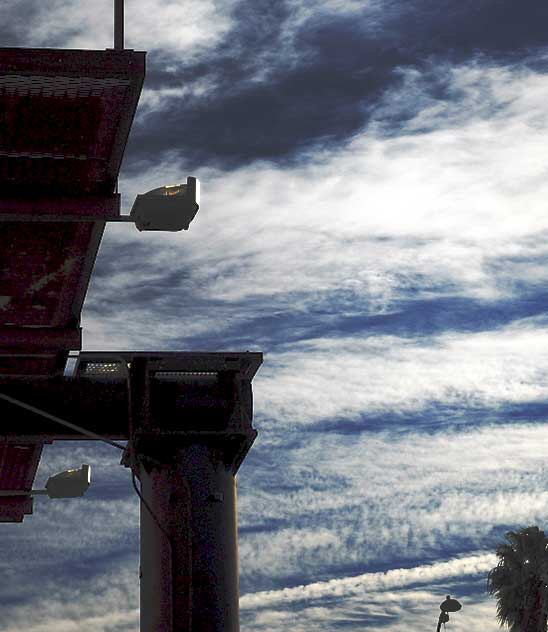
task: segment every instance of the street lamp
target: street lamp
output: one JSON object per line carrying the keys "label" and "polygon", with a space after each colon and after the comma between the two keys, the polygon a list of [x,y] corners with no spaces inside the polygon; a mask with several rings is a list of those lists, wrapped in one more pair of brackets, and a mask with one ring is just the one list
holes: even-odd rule
{"label": "street lamp", "polygon": [[440,605],[440,610],[442,611],[440,614],[437,627],[437,632],[440,632],[441,628],[441,624],[449,621],[449,612],[454,612],[459,611],[462,607],[460,603],[456,599],[452,599],[448,594],[445,599]]}
{"label": "street lamp", "polygon": [[82,497],[90,485],[90,465],[83,463],[80,469],[73,469],[67,470],[50,477],[47,482],[45,490],[33,489],[29,492],[25,492],[20,490],[12,490],[0,491],[0,496],[22,496],[40,494],[46,494],[51,498],[69,498]]}
{"label": "street lamp", "polygon": [[145,193],[137,195],[130,213],[130,220],[135,222],[135,225],[139,231],[149,231],[153,230],[170,231],[188,230],[189,225],[194,218],[199,208],[200,202],[200,182],[196,177],[188,176],[186,184],[181,184],[159,187]]}

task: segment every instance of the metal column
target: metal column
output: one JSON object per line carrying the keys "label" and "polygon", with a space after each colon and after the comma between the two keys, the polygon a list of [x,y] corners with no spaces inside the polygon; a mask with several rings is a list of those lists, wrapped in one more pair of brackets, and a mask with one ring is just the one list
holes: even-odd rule
{"label": "metal column", "polygon": [[[240,354],[196,353],[165,355],[132,354],[129,373],[131,412],[129,449],[121,462],[132,469],[141,482],[140,531],[140,594],[141,632],[239,632],[239,595],[236,474],[258,433],[252,426],[252,394],[251,381],[262,360],[262,354]],[[126,354],[121,353],[118,358],[124,363]]]}
{"label": "metal column", "polygon": [[146,460],[140,467],[141,493],[163,527],[162,531],[145,505],[141,501],[141,632],[239,632],[239,588],[237,542],[236,479],[231,470],[224,465],[217,446],[203,442],[172,448],[173,462],[165,467],[147,466]]}

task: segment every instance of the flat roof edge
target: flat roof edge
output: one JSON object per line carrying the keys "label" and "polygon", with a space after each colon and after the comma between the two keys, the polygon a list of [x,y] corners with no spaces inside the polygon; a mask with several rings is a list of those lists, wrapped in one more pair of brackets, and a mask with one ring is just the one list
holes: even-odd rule
{"label": "flat roof edge", "polygon": [[73,74],[81,76],[95,76],[102,77],[113,75],[144,74],[146,51],[135,51],[131,49],[108,49],[102,50],[72,49],[0,47],[0,73],[24,73],[28,74],[53,73],[63,76]]}

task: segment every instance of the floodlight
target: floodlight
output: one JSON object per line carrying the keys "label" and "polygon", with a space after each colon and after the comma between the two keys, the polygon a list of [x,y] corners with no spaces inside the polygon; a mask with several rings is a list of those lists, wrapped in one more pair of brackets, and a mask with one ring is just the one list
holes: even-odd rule
{"label": "floodlight", "polygon": [[113,356],[98,356],[94,358],[87,359],[83,359],[79,355],[75,368],[75,376],[78,378],[92,378],[99,381],[123,381],[127,380],[128,374],[128,365],[124,358]]}
{"label": "floodlight", "polygon": [[67,498],[82,497],[90,485],[90,465],[86,464],[82,464],[81,468],[68,470],[55,475],[49,478],[46,484],[46,492],[50,498]]}
{"label": "floodlight", "polygon": [[90,465],[83,463],[80,469],[72,469],[64,471],[49,478],[46,484],[46,489],[33,489],[29,491],[17,490],[0,490],[0,497],[9,496],[20,496],[42,494],[46,494],[51,498],[68,498],[81,497],[86,492],[90,485]]}
{"label": "floodlight", "polygon": [[186,184],[171,185],[159,187],[144,194],[137,195],[130,213],[131,217],[139,231],[149,231],[153,230],[170,231],[188,230],[189,225],[194,218],[199,208],[200,200],[200,184],[197,178],[189,176]]}

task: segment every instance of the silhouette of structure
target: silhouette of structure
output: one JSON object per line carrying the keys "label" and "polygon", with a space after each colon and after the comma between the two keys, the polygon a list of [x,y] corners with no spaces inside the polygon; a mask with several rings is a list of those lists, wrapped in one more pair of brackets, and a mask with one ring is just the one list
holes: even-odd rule
{"label": "silhouette of structure", "polygon": [[459,611],[462,607],[460,603],[456,599],[452,599],[448,594],[445,600],[440,604],[440,608],[441,612],[439,616],[436,632],[440,632],[442,623],[445,625],[449,620],[449,612],[455,612]]}
{"label": "silhouette of structure", "polygon": [[[0,522],[20,522],[34,510],[31,490],[44,443],[101,437],[125,451],[120,463],[131,469],[133,484],[141,499],[141,631],[235,632],[239,630],[236,495],[236,473],[258,433],[252,427],[252,380],[262,361],[262,353],[154,352],[115,351],[82,352],[80,315],[106,221],[132,221],[120,213],[120,197],[116,190],[119,170],[145,75],[145,53],[123,49],[123,2],[115,0],[115,48],[106,51],[0,48],[0,417],[0,490],[13,493],[0,499]],[[74,370],[67,373],[70,352],[79,351]],[[80,432],[61,420],[71,420],[87,430],[88,436]],[[126,447],[113,443],[117,439],[128,440]],[[140,479],[140,493],[135,484],[135,475]]]}

